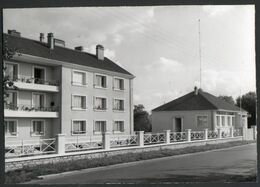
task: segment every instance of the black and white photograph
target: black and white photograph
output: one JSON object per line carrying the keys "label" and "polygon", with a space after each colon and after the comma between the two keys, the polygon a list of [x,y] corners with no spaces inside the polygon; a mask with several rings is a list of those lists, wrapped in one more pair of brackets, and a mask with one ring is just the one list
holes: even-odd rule
{"label": "black and white photograph", "polygon": [[5,159],[5,184],[156,184],[257,182],[257,132],[256,109],[256,62],[255,39],[255,5],[184,5],[61,7],[31,8],[3,8],[3,79]]}

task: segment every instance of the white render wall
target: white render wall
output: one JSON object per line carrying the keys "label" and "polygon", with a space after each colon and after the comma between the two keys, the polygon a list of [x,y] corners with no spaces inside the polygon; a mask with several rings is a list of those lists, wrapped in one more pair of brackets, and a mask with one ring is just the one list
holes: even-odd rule
{"label": "white render wall", "polygon": [[[72,124],[72,119],[79,119],[86,120],[86,127],[87,131],[86,135],[81,136],[89,136],[93,135],[94,127],[94,120],[103,120],[107,121],[107,131],[113,133],[113,120],[120,120],[124,121],[124,125],[125,131],[123,134],[130,134],[131,130],[133,126],[130,122],[130,116],[134,114],[130,113],[130,108],[132,108],[132,101],[130,104],[130,94],[129,90],[132,85],[129,79],[124,79],[124,91],[117,91],[113,90],[113,76],[103,74],[107,76],[107,89],[94,88],[94,81],[95,73],[91,72],[86,72],[86,78],[87,86],[78,86],[72,85],[72,75],[73,69],[65,67],[62,67],[62,86],[61,90],[62,94],[62,109],[61,115],[62,117],[61,122],[62,126],[61,133],[67,136],[71,136]],[[72,94],[86,95],[86,102],[87,110],[71,110],[72,100]],[[94,111],[93,107],[94,101],[94,96],[106,97],[107,101],[107,111]],[[113,98],[119,98],[124,100],[124,112],[113,111]],[[99,134],[95,136],[100,136]]]}
{"label": "white render wall", "polygon": [[[194,131],[201,131],[206,128],[210,129],[209,130],[213,129],[212,118],[212,112],[210,111],[203,111],[195,110],[193,111],[152,111],[152,131],[155,132],[161,132],[165,130],[170,130],[175,131],[174,126],[175,122],[175,118],[183,118],[183,130],[187,129],[191,129]],[[196,121],[196,117],[199,115],[207,115],[208,117],[208,126],[206,127],[197,127]]]}
{"label": "white render wall", "polygon": [[[229,131],[229,130],[231,126],[227,126],[227,118],[226,121],[226,125],[223,127],[221,124],[219,127],[217,126],[216,115],[216,111],[214,110],[196,110],[192,111],[153,111],[152,114],[152,131],[155,132],[161,132],[164,130],[175,130],[173,129],[175,122],[175,117],[182,117],[183,119],[183,130],[187,129],[191,129],[194,131],[201,131],[205,128],[208,128],[208,130],[216,130],[220,128],[225,131]],[[197,116],[200,115],[207,115],[208,117],[208,126],[206,127],[197,127]],[[236,113],[235,111],[235,124],[234,128],[241,128],[240,120],[241,118],[237,111]],[[247,126],[247,118],[246,121],[245,126]]]}
{"label": "white render wall", "polygon": [[[125,77],[124,75],[118,76],[118,73],[108,72],[109,76],[107,76],[107,89],[98,89],[93,86],[95,73],[87,71],[87,86],[76,86],[72,85],[72,64],[70,67],[61,65],[52,66],[42,65],[46,63],[39,63],[35,64],[31,63],[32,59],[22,55],[21,57],[26,57],[29,62],[11,62],[18,64],[18,75],[29,77],[32,77],[33,66],[38,66],[45,67],[46,71],[46,80],[60,80],[60,91],[56,93],[46,92],[39,91],[46,94],[46,107],[50,106],[50,102],[54,101],[56,106],[60,106],[59,117],[51,119],[46,119],[46,136],[38,137],[39,138],[46,138],[55,137],[56,134],[63,133],[71,137],[72,123],[72,119],[84,119],[87,123],[87,134],[83,136],[93,135],[94,120],[107,120],[107,130],[112,133],[113,121],[116,120],[124,120],[125,132],[121,134],[128,134],[133,133],[133,86],[133,80],[128,78],[124,78],[124,91],[117,91],[113,90],[113,78],[112,73],[121,78]],[[20,132],[19,126],[22,125],[22,134],[15,138],[10,138],[13,140],[28,139],[32,139],[29,132],[31,127],[31,118],[13,118],[18,120],[18,131]],[[71,104],[72,94],[87,95],[87,109],[84,111],[75,110],[74,112],[71,108]],[[107,106],[108,108],[106,112],[95,112],[93,109],[93,96],[103,96],[107,98]],[[18,104],[27,105],[32,105],[32,92],[36,92],[29,90],[17,90],[18,94]],[[124,99],[124,112],[117,112],[112,110],[114,98],[120,99]],[[87,68],[85,66],[81,68],[74,68],[77,70],[82,70]],[[102,74],[106,75],[105,70],[102,70]],[[97,70],[99,73],[101,70]]]}

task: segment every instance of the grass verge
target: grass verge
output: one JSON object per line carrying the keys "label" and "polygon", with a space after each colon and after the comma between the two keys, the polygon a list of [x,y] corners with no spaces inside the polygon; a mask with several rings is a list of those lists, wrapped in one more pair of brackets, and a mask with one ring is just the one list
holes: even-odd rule
{"label": "grass verge", "polygon": [[201,146],[192,146],[184,148],[174,149],[163,149],[156,151],[150,151],[138,153],[132,153],[122,154],[110,156],[105,155],[105,156],[101,158],[83,159],[57,163],[48,164],[44,164],[36,166],[30,167],[26,166],[23,168],[12,171],[6,172],[5,179],[5,183],[8,184],[20,183],[32,180],[33,179],[37,179],[38,176],[59,173],[69,171],[79,170],[88,168],[92,168],[102,166],[112,165],[122,163],[131,162],[150,159],[184,154],[191,153],[201,152],[210,150],[226,148],[241,145],[243,145],[255,142],[256,141],[234,141],[236,142],[231,142],[216,144],[208,144]]}

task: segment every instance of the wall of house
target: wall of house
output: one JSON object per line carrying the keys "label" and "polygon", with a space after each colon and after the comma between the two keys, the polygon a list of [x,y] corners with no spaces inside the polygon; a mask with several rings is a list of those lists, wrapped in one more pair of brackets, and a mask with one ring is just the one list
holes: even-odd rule
{"label": "wall of house", "polygon": [[[175,118],[182,118],[183,120],[183,130],[187,129],[191,129],[194,131],[201,131],[206,128],[210,129],[209,130],[213,129],[212,116],[212,111],[204,111],[196,110],[198,111],[193,110],[195,111],[157,111],[153,111],[152,114],[152,131],[155,132],[162,132],[165,130],[170,130],[175,131],[174,126],[175,128]],[[208,116],[208,125],[204,127],[198,127],[197,124],[197,116],[199,115],[204,115]]]}
{"label": "wall of house", "polygon": [[[107,120],[107,131],[112,133],[113,124],[113,120],[123,120],[124,124],[125,132],[122,134],[130,134],[130,127],[133,128],[133,125],[130,125],[131,122],[130,117],[132,114],[130,110],[130,106],[132,103],[130,100],[131,95],[130,92],[132,84],[130,84],[130,80],[125,78],[124,81],[124,91],[117,91],[113,90],[113,76],[104,74],[107,76],[107,89],[94,88],[94,79],[95,73],[86,71],[86,86],[80,86],[72,85],[72,69],[67,67],[62,67],[62,88],[61,86],[62,94],[62,102],[61,115],[62,117],[61,122],[62,126],[61,129],[61,133],[66,134],[66,136],[71,136],[72,124],[72,119],[79,119],[86,120],[86,126],[87,131],[86,135],[80,135],[83,136],[101,136],[93,134],[94,128],[94,120]],[[86,95],[87,110],[72,110],[72,94]],[[107,111],[94,111],[94,96],[99,96],[107,98]],[[119,98],[124,99],[124,103],[125,109],[123,112],[119,112],[113,111],[113,98]]]}
{"label": "wall of house", "polygon": [[[52,126],[53,126],[52,119],[36,118],[5,118],[8,120],[17,120],[17,129],[18,135],[15,137],[6,137],[6,143],[8,143],[8,141],[12,141],[29,140],[34,140],[36,141],[40,139],[44,139],[51,138],[53,137]],[[45,122],[45,131],[44,135],[40,136],[35,136],[31,135],[32,125],[32,120],[44,120]]]}

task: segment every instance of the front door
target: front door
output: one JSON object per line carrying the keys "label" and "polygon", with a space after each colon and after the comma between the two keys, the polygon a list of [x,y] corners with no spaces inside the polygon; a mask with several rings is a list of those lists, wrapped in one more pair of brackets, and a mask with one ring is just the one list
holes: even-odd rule
{"label": "front door", "polygon": [[182,118],[175,118],[175,132],[182,132]]}

